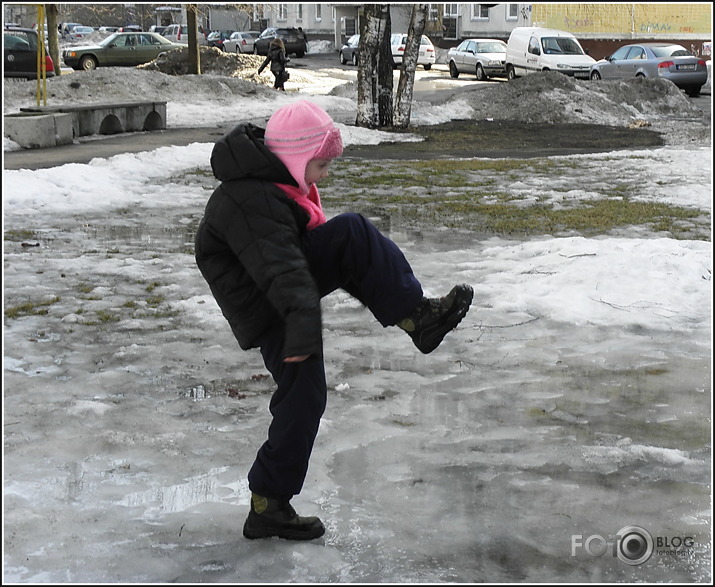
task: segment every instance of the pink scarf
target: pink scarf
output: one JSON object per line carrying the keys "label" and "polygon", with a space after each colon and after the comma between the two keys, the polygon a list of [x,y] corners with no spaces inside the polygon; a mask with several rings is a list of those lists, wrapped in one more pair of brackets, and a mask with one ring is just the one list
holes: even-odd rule
{"label": "pink scarf", "polygon": [[299,188],[291,185],[276,183],[276,185],[282,189],[287,196],[298,203],[302,208],[308,212],[310,218],[307,226],[307,230],[311,230],[326,222],[327,220],[323,212],[319,194],[315,184],[311,184],[307,195],[302,194]]}

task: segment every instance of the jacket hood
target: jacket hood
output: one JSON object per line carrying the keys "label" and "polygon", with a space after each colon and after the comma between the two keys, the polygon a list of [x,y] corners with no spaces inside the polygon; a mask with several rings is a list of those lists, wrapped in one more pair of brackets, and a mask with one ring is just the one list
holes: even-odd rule
{"label": "jacket hood", "polygon": [[211,155],[211,167],[216,178],[221,181],[227,181],[241,179],[255,179],[298,186],[297,183],[281,160],[264,145],[264,129],[248,123],[239,125],[226,135],[216,142]]}

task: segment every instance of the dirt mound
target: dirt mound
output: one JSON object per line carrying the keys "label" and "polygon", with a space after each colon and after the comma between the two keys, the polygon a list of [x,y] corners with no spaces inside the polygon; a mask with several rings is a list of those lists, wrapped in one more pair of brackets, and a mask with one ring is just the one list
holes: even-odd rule
{"label": "dirt mound", "polygon": [[672,118],[675,112],[681,118],[701,118],[703,113],[673,84],[666,80],[654,78],[635,78],[626,80],[602,82],[577,80],[556,72],[543,72],[515,79],[509,82],[470,91],[462,95],[477,114],[496,119],[515,120],[527,123],[589,123],[626,125],[643,118],[649,119]]}
{"label": "dirt mound", "polygon": [[[241,54],[225,52],[215,47],[202,47],[200,49],[200,64],[202,73],[238,78],[261,84],[272,84],[272,76],[257,75],[257,70],[264,61],[264,57],[250,54]],[[157,71],[174,76],[188,75],[188,48],[170,51],[161,55],[155,60],[146,64],[138,66],[138,69]]]}
{"label": "dirt mound", "polygon": [[[216,48],[201,46],[200,51],[200,61],[202,74],[206,74],[240,79],[262,85],[273,86],[274,78],[267,67],[259,76],[258,69],[265,60],[264,56],[226,52]],[[141,70],[159,71],[168,75],[181,76],[188,74],[188,48],[174,50],[161,55],[155,61],[136,67]],[[292,81],[308,82],[309,80],[300,76],[289,66]]]}

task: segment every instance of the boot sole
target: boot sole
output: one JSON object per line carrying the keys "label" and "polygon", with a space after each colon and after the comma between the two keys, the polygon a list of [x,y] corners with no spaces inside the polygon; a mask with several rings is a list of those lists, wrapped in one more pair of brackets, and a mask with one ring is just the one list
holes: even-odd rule
{"label": "boot sole", "polygon": [[244,537],[250,540],[276,537],[288,540],[300,541],[311,540],[318,538],[324,535],[325,529],[322,525],[316,526],[306,530],[282,529],[281,530],[265,528],[249,528],[244,525],[243,532]]}
{"label": "boot sole", "polygon": [[409,333],[416,347],[424,354],[428,354],[435,350],[441,343],[445,336],[457,326],[468,312],[473,298],[473,289],[467,285],[456,286],[457,291],[454,302],[449,312],[441,322],[430,327],[424,329],[415,335]]}

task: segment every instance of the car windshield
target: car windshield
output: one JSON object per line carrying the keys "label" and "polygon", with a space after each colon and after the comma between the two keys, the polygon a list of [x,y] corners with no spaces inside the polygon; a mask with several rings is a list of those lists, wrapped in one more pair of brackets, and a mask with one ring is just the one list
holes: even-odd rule
{"label": "car windshield", "polygon": [[660,58],[663,57],[688,56],[692,56],[693,55],[681,46],[675,45],[669,45],[671,46],[652,47],[652,50],[655,56]]}
{"label": "car windshield", "polygon": [[[393,35],[392,39],[393,43],[391,44],[400,44],[405,45],[407,42],[407,35]],[[427,36],[422,36],[420,45],[431,45],[431,42]]]}
{"label": "car windshield", "polygon": [[496,42],[490,42],[486,43],[478,43],[476,49],[477,53],[502,53],[506,52],[506,46]]}
{"label": "car windshield", "polygon": [[541,39],[544,53],[551,54],[583,55],[584,54],[579,44],[574,39],[567,37],[545,37]]}
{"label": "car windshield", "polygon": [[37,37],[35,34],[22,31],[5,31],[3,44],[5,49],[16,51],[21,51],[36,52],[37,48]]}
{"label": "car windshield", "polygon": [[99,47],[100,46],[105,47],[109,45],[114,42],[116,42],[119,37],[120,39],[122,35],[115,33],[98,42]]}

